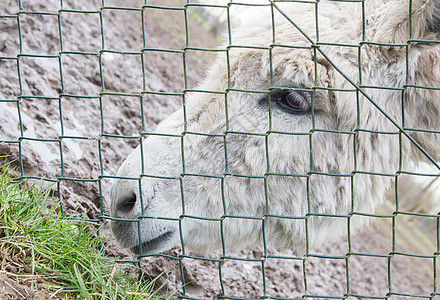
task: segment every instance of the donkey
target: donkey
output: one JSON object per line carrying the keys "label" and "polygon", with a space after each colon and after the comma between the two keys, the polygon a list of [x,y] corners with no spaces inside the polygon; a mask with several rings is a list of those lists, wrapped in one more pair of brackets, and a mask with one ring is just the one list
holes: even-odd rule
{"label": "donkey", "polygon": [[158,125],[157,130],[129,155],[118,171],[111,193],[111,221],[113,233],[121,246],[139,254],[159,253],[180,245],[201,253],[223,248],[234,251],[263,244],[279,249],[292,249],[299,256],[343,235],[364,226],[371,215],[401,172],[407,171],[425,161],[437,167],[440,120],[440,102],[437,98],[440,74],[440,64],[437,40],[440,32],[440,0],[373,0],[354,2],[322,0],[316,3],[303,3],[268,1],[268,13],[232,32],[231,37],[207,72],[207,76],[197,89],[185,91],[185,105]]}

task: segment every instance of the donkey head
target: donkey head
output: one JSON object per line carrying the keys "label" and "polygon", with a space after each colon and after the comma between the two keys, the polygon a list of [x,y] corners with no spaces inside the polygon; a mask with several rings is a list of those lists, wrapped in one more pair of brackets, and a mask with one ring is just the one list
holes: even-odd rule
{"label": "donkey head", "polygon": [[289,248],[300,254],[344,233],[349,222],[352,229],[360,227],[365,218],[356,218],[357,213],[371,214],[381,201],[394,176],[418,162],[438,159],[439,134],[433,131],[440,127],[440,103],[437,99],[438,90],[419,86],[439,87],[439,55],[436,42],[440,28],[440,2],[431,0],[413,0],[411,16],[408,1],[393,0],[389,1],[370,0],[362,3],[322,1],[317,4],[270,2],[275,13],[259,16],[257,21],[231,33],[232,38],[209,70],[206,78],[197,89],[186,91],[184,108],[167,118],[122,164],[111,192],[111,214],[113,231],[121,246],[143,254],[160,252],[181,244],[201,252],[223,247],[233,251],[265,242],[277,248]]}

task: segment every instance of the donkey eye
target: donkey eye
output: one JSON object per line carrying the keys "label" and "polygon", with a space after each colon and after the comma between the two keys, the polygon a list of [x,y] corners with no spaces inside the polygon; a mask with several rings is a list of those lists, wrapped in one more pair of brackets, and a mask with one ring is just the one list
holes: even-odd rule
{"label": "donkey eye", "polygon": [[276,99],[277,103],[282,107],[288,110],[293,113],[300,114],[308,112],[310,108],[309,104],[303,95],[297,92],[293,91],[285,91]]}

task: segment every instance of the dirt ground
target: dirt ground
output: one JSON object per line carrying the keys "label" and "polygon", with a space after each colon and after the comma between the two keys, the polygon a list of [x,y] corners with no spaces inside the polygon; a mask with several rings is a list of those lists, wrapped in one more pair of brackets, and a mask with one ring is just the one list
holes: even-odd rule
{"label": "dirt ground", "polygon": [[[181,93],[185,86],[192,87],[203,77],[206,67],[214,56],[211,52],[188,50],[184,55],[180,52],[186,45],[185,13],[181,10],[146,8],[143,16],[140,10],[114,8],[120,1],[105,1],[107,7],[101,10],[101,0],[64,0],[61,14],[60,0],[46,0],[23,1],[22,11],[41,12],[36,14],[20,13],[17,18],[18,5],[16,0],[2,0],[0,6],[0,154],[10,154],[9,159],[22,175],[45,179],[47,184],[55,183],[52,188],[61,201],[65,216],[83,215],[91,219],[101,219],[103,226],[101,233],[107,246],[108,255],[130,259],[134,258],[123,249],[119,249],[112,238],[107,219],[109,191],[113,176],[124,159],[140,142],[139,132],[152,132],[160,121],[182,105],[182,96],[169,94]],[[421,230],[403,216],[383,218],[371,218],[373,225],[362,233],[351,236],[351,250],[347,240],[328,245],[307,259],[293,259],[290,252],[280,253],[270,249],[266,258],[262,248],[249,250],[221,259],[221,253],[213,253],[208,256],[216,261],[205,260],[193,252],[182,258],[180,249],[175,249],[162,256],[143,258],[141,264],[144,271],[152,277],[164,273],[160,280],[170,292],[179,289],[178,295],[203,299],[215,299],[223,296],[249,299],[262,297],[295,298],[310,295],[341,298],[347,295],[349,299],[371,297],[394,299],[416,299],[430,296],[436,287],[435,274],[436,260],[422,256],[431,255],[437,250],[435,229],[430,225]],[[188,46],[214,49],[218,43],[214,35],[193,18],[200,12],[192,8],[188,10]],[[5,271],[0,276],[0,298],[5,294],[6,299],[37,299],[26,279],[19,282]],[[182,7],[184,0],[158,0],[149,3]],[[143,1],[126,0],[123,7],[141,8]],[[380,210],[385,214],[393,215],[393,200]],[[6,287],[8,282],[19,288],[19,294],[28,293],[22,298]],[[143,93],[143,91],[169,93],[166,95]],[[398,253],[415,253],[418,257],[403,255]],[[184,82],[184,63],[188,81]],[[140,55],[143,48],[153,49]],[[143,24],[145,29],[145,42],[142,33]],[[182,275],[186,285],[182,290]],[[421,297],[410,297],[406,294],[415,294]],[[178,51],[159,51],[165,49]]]}

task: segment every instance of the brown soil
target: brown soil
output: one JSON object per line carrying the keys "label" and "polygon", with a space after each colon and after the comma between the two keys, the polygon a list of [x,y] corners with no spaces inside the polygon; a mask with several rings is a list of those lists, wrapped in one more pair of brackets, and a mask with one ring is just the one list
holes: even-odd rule
{"label": "brown soil", "polygon": [[23,299],[42,300],[52,299],[59,300],[64,300],[77,299],[73,295],[61,292],[63,286],[58,282],[48,279],[46,275],[38,275],[22,274],[18,275],[0,270],[0,299],[25,300]]}
{"label": "brown soil", "polygon": [[[142,62],[140,52],[144,46],[141,13],[135,10],[104,9],[102,13],[105,49],[116,51],[102,53],[102,78],[100,73],[99,52],[103,48],[99,10],[101,0],[64,0],[64,9],[78,10],[78,12],[63,11],[60,15],[63,49],[62,49],[57,15],[45,14],[20,14],[22,54],[53,55],[49,57],[19,56],[19,67],[16,58],[20,51],[20,44],[17,19],[18,4],[16,0],[3,0],[0,4],[0,15],[12,15],[12,18],[0,17],[0,148],[0,155],[7,154],[21,175],[57,181],[53,188],[62,203],[65,215],[85,215],[92,220],[104,216],[102,234],[108,247],[107,255],[131,258],[130,254],[115,244],[105,217],[109,215],[107,203],[111,179],[105,177],[115,175],[119,165],[139,142],[140,131],[151,132],[161,120],[181,106],[182,97],[151,94],[140,95],[142,91],[180,93],[185,87],[183,70],[185,62],[189,87],[193,87],[203,75],[205,67],[214,58],[211,52],[188,50],[184,59],[181,52],[145,51]],[[159,256],[141,259],[143,270],[153,278],[164,272],[158,283],[164,282],[169,292],[179,289],[177,295],[207,299],[225,297],[258,298],[264,295],[272,297],[293,298],[306,294],[358,298],[362,295],[373,297],[387,297],[388,292],[404,294],[390,295],[388,299],[405,299],[407,293],[429,296],[434,290],[434,259],[393,254],[392,226],[391,218],[381,218],[368,230],[351,238],[351,253],[375,254],[373,256],[353,254],[346,256],[350,249],[347,241],[329,245],[308,259],[289,259],[291,253],[271,251],[263,260],[263,249],[247,250],[233,256],[257,259],[253,261],[236,260],[232,258],[221,259],[221,253],[213,253],[209,256],[222,262],[197,259],[197,253],[189,253],[192,257],[182,257],[179,248],[166,253],[176,259]],[[145,44],[147,48],[181,50],[186,46],[185,20],[183,11],[149,8],[145,12]],[[44,292],[45,279],[28,276],[16,276],[2,266],[0,274],[0,299],[58,299],[52,292]],[[399,219],[396,224],[402,224],[396,237],[396,251],[413,253],[432,254],[437,248],[419,236],[431,236],[429,232],[420,233],[404,220]],[[188,14],[189,47],[215,48],[217,40]],[[60,0],[36,0],[23,2],[23,11],[58,12]],[[149,3],[181,7],[187,1],[179,0],[155,1]],[[123,6],[140,8],[144,1],[125,0]],[[121,5],[121,1],[106,1],[106,7]],[[391,206],[382,208],[386,212],[393,211]],[[186,284],[182,290],[182,275]],[[17,96],[22,96],[18,107]],[[143,121],[141,111],[146,115]]]}

